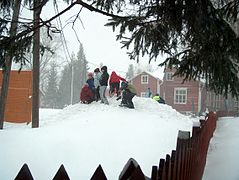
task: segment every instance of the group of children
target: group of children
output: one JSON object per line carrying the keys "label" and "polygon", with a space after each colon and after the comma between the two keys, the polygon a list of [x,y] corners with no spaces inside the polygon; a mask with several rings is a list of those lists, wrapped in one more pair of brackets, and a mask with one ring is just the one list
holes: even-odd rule
{"label": "group of children", "polygon": [[[133,101],[132,103],[132,99],[136,94],[136,90],[134,86],[130,84],[127,83],[126,79],[123,78],[118,75],[117,75],[115,71],[112,72],[110,76],[109,75],[107,71],[107,66],[103,66],[101,69],[97,68],[94,70],[94,74],[92,73],[88,73],[88,78],[80,93],[80,102],[86,104],[88,104],[94,101],[100,101],[105,104],[109,104],[109,103],[106,96],[105,95],[107,87],[109,82],[110,87],[109,94],[110,97],[114,96],[115,93],[118,98],[117,99],[118,101],[121,97],[122,99],[121,106],[124,106],[130,108],[134,108]],[[120,85],[120,81],[122,81],[121,86]],[[119,92],[122,91],[122,94]]]}

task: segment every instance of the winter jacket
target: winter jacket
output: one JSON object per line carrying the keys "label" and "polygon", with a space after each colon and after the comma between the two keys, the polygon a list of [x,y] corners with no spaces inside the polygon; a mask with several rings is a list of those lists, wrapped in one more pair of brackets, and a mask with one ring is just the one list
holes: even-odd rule
{"label": "winter jacket", "polygon": [[102,73],[101,72],[97,72],[96,74],[95,72],[94,81],[94,85],[96,89],[99,85],[100,87],[100,80]]}
{"label": "winter jacket", "polygon": [[131,93],[136,94],[137,94],[137,91],[134,85],[132,84],[128,84],[127,88],[125,89],[128,89]]}
{"label": "winter jacket", "polygon": [[109,82],[110,86],[112,82],[113,83],[116,82],[116,83],[120,83],[120,80],[125,81],[123,82],[127,81],[123,78],[117,75],[115,71],[114,70],[111,74]]}
{"label": "winter jacket", "polygon": [[155,100],[160,103],[165,104],[165,100],[158,95],[156,95],[152,98]]}
{"label": "winter jacket", "polygon": [[104,71],[101,76],[100,81],[100,86],[108,86],[109,73],[108,75],[107,71]]}
{"label": "winter jacket", "polygon": [[91,89],[93,92],[95,88],[94,83],[94,78],[90,78],[92,79],[87,79],[86,83],[88,84],[90,89]]}
{"label": "winter jacket", "polygon": [[80,96],[80,101],[83,102],[88,102],[89,103],[93,101],[94,97],[93,98],[93,93],[92,92],[88,86],[84,86],[81,91]]}

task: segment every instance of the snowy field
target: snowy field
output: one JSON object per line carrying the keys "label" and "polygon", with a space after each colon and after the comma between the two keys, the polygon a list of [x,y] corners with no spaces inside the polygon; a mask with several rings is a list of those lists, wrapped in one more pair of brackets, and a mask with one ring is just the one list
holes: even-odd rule
{"label": "snowy field", "polygon": [[40,128],[32,129],[30,124],[16,124],[4,123],[4,130],[0,130],[0,160],[0,179],[11,180],[15,178],[18,172],[24,163],[28,164],[33,176],[37,180],[45,180],[52,179],[61,164],[64,164],[69,176],[72,180],[83,179],[90,179],[98,165],[101,164],[105,172],[108,179],[112,180],[117,179],[121,171],[130,157],[134,158],[140,165],[144,173],[150,177],[152,165],[158,165],[160,158],[165,158],[165,155],[175,149],[178,130],[191,131],[192,127],[193,121],[190,117],[182,115],[167,105],[160,104],[151,99],[134,97],[135,109],[128,109],[119,107],[119,102],[113,98],[109,100],[110,105],[105,105],[98,102],[94,102],[90,105],[80,104],[69,106],[62,110],[40,109]]}

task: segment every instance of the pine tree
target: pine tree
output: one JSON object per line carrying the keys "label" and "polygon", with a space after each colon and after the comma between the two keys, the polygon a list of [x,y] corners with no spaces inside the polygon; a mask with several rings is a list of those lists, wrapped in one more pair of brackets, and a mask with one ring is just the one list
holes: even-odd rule
{"label": "pine tree", "polygon": [[63,107],[70,104],[71,104],[71,88],[72,66],[73,64],[73,96],[72,103],[74,104],[79,102],[80,96],[80,91],[82,87],[86,81],[86,76],[88,68],[86,59],[82,43],[76,57],[72,54],[72,62],[68,64],[64,67],[59,85],[59,89],[60,103],[59,101],[60,107]]}
{"label": "pine tree", "polygon": [[48,81],[46,90],[44,98],[44,105],[48,108],[58,108],[58,87],[57,82],[58,78],[57,74],[56,63],[54,62],[52,62],[51,65],[47,79],[47,81]]}
{"label": "pine tree", "polygon": [[59,84],[59,88],[58,95],[59,99],[58,104],[60,108],[62,108],[70,104],[71,102],[71,88],[70,90],[71,84],[71,64],[66,64],[68,65],[65,65],[63,70],[61,74],[61,78]]}
{"label": "pine tree", "polygon": [[126,74],[126,79],[128,80],[134,77],[134,68],[133,64],[130,64],[128,68],[128,70]]}

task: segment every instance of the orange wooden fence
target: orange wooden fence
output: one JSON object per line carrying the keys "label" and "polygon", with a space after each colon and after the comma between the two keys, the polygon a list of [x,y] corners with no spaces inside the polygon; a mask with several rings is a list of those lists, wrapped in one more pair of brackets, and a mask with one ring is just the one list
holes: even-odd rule
{"label": "orange wooden fence", "polygon": [[[15,71],[11,71],[9,83],[9,87],[7,101],[5,111],[5,117],[4,121],[18,123],[31,122],[32,102],[32,97],[31,99],[32,93],[32,72],[30,71],[20,71],[22,72]],[[0,73],[0,83],[3,83],[2,82],[2,76],[3,74],[1,70]],[[1,89],[1,84],[0,85],[0,91]]]}
{"label": "orange wooden fence", "polygon": [[[118,180],[183,180],[201,180],[203,175],[207,154],[209,143],[210,140],[216,127],[217,115],[211,112],[207,120],[200,120],[200,127],[193,127],[192,137],[189,132],[179,131],[176,150],[172,151],[171,155],[166,155],[166,159],[160,159],[159,165],[152,167],[151,177],[146,177],[138,164],[134,159],[129,159],[124,168],[119,176]],[[25,163],[19,172],[14,180],[33,180],[33,177],[27,165]],[[70,179],[63,165],[62,164],[55,176],[54,175],[53,180],[68,180]],[[107,177],[104,172],[100,164],[94,173],[91,178],[91,180],[107,180]]]}

